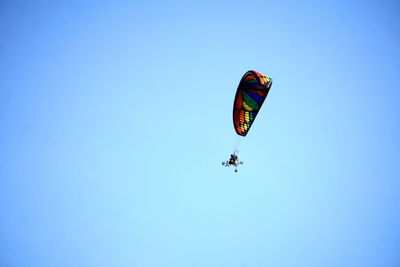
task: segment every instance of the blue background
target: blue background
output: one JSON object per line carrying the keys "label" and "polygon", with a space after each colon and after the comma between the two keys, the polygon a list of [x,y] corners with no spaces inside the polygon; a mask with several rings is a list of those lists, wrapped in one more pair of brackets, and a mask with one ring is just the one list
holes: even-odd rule
{"label": "blue background", "polygon": [[[399,133],[400,5],[398,1],[128,1],[1,1],[0,9],[0,266],[134,266],[145,267],[172,266],[177,267],[324,266],[400,266],[400,186]],[[232,123],[232,103],[240,77],[250,68],[270,76],[275,83],[248,136],[242,139],[235,135]],[[242,159],[245,163],[237,174],[220,164],[229,157],[238,141]]]}

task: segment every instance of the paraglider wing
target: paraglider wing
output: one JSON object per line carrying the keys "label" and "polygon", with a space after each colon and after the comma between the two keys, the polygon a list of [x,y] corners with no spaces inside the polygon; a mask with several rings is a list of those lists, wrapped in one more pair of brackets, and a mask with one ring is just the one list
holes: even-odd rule
{"label": "paraglider wing", "polygon": [[234,102],[233,111],[233,121],[235,130],[237,134],[242,136],[246,136],[252,125],[261,107],[267,96],[269,91],[272,84],[272,79],[269,77],[255,71],[247,71],[244,75],[240,81],[236,94]]}

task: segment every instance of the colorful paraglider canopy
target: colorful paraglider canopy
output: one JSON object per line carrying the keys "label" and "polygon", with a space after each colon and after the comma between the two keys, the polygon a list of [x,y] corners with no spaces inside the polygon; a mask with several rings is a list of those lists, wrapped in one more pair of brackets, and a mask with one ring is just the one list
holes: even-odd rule
{"label": "colorful paraglider canopy", "polygon": [[261,107],[267,96],[269,91],[272,84],[272,79],[269,77],[255,71],[250,71],[246,72],[240,81],[236,94],[234,102],[233,111],[233,121],[235,130],[237,134],[242,136],[246,136],[252,125]]}

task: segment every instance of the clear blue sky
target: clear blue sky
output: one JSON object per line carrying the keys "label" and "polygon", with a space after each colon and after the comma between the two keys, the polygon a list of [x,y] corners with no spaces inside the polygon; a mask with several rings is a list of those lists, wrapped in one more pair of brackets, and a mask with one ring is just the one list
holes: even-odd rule
{"label": "clear blue sky", "polygon": [[[97,1],[1,1],[0,9],[0,266],[11,267],[95,266],[142,267],[290,267],[391,267],[400,266],[400,85],[400,5],[397,1]],[[238,139],[232,125],[232,103],[240,77],[250,68],[270,76],[275,83],[250,132],[240,143],[241,156],[245,163],[237,174],[221,165],[233,150]]]}

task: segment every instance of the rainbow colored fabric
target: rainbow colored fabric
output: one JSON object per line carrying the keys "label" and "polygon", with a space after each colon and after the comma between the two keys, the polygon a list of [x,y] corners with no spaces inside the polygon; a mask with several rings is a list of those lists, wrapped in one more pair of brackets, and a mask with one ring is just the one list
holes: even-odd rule
{"label": "rainbow colored fabric", "polygon": [[234,127],[238,135],[246,136],[252,125],[263,103],[267,96],[269,91],[272,84],[272,79],[269,77],[255,71],[249,71],[245,73],[240,82],[237,90],[234,102],[233,111],[233,119]]}

